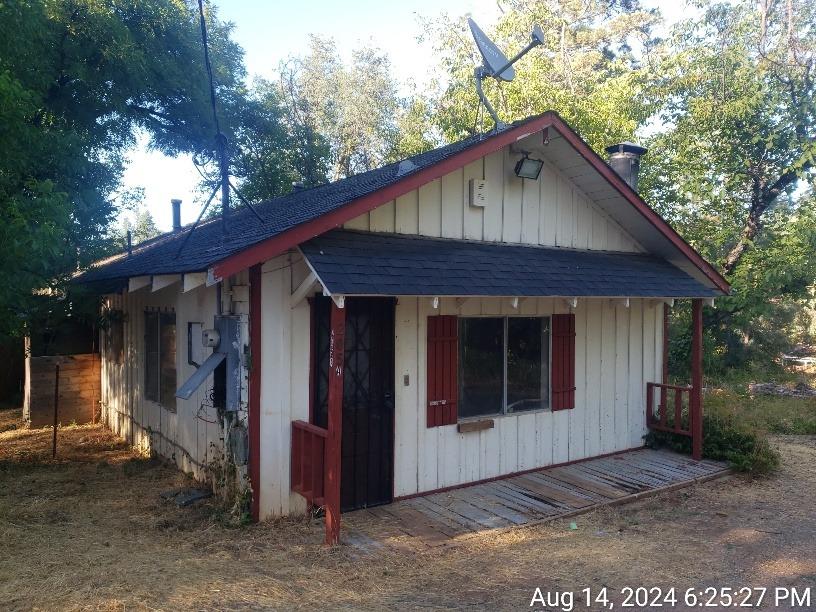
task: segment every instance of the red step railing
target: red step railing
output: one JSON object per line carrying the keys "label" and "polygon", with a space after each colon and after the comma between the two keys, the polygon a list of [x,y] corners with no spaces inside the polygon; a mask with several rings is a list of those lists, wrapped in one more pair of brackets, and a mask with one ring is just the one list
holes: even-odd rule
{"label": "red step railing", "polygon": [[[690,437],[693,436],[692,420],[694,416],[694,412],[691,407],[691,386],[682,386],[648,382],[647,387],[646,420],[647,427],[653,430],[669,432]],[[657,412],[654,403],[656,389],[660,391],[660,400],[657,405]],[[669,391],[673,391],[673,403],[668,405]],[[687,400],[684,404],[684,394]]]}
{"label": "red step railing", "polygon": [[320,506],[324,505],[324,465],[326,438],[328,434],[327,430],[303,421],[292,421],[291,483],[291,490],[304,496],[311,505]]}

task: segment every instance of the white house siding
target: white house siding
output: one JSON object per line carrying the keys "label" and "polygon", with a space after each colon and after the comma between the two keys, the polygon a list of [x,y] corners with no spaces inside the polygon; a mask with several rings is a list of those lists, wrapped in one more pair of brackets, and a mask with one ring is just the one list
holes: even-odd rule
{"label": "white house siding", "polygon": [[262,330],[261,425],[260,470],[261,476],[259,512],[261,518],[304,512],[306,508],[305,500],[301,496],[290,492],[291,422],[297,420],[309,421],[310,309],[308,302],[304,300],[293,308],[291,302],[291,293],[308,275],[308,269],[300,256],[290,253],[266,262],[262,267]]}
{"label": "white house siding", "polygon": [[[452,298],[442,298],[436,311],[429,298],[399,297],[395,320],[395,496],[402,496],[641,446],[645,428],[645,382],[661,380],[662,303],[656,300],[631,299],[629,306],[606,299],[582,299],[574,310],[576,317],[576,407],[571,410],[553,412],[549,410],[495,417],[495,428],[461,435],[454,426],[426,428],[426,318],[435,314],[528,316],[570,312],[565,300],[545,298],[521,300],[516,311],[508,298],[472,298],[460,304]],[[263,264],[263,346],[261,406],[261,480],[260,513],[262,518],[306,511],[304,499],[289,491],[291,420],[309,420],[310,311],[306,299],[292,309],[289,296],[309,272],[298,255],[288,254]]]}
{"label": "white house siding", "polygon": [[[200,286],[183,294],[181,281],[152,293],[150,286],[134,292],[106,296],[111,308],[123,310],[124,316],[124,356],[122,365],[112,362],[106,353],[106,343],[102,341],[102,419],[109,427],[135,447],[173,460],[183,470],[202,480],[205,476],[205,466],[221,454],[223,431],[213,407],[209,407],[207,395],[212,386],[212,376],[187,400],[176,399],[176,412],[144,398],[144,311],[153,309],[174,310],[176,314],[176,360],[177,386],[181,385],[195,370],[187,361],[187,322],[201,322],[205,328],[212,327],[217,308],[217,288]],[[231,301],[229,289],[232,285],[246,285],[246,277],[245,272],[228,280],[222,292],[222,304],[226,313],[243,314],[248,313],[248,303]],[[245,411],[238,416],[245,419]]]}
{"label": "white house siding", "polygon": [[[470,299],[460,305],[455,299],[442,298],[439,310],[433,309],[429,298],[399,297],[395,325],[396,424],[395,429],[395,496],[402,496],[640,446],[645,429],[645,382],[660,380],[662,320],[659,301],[631,299],[629,307],[604,299],[580,299],[576,309],[576,408],[559,412],[541,411],[495,418],[495,428],[461,435],[454,426],[426,428],[426,319],[433,314],[482,315],[547,315],[570,310],[562,299],[527,299],[515,310],[508,299]],[[517,157],[505,149],[469,164],[345,224],[348,229],[612,251],[641,252],[643,248],[550,164],[546,163],[538,181],[520,180],[512,172]],[[290,296],[308,274],[308,268],[295,251],[262,264],[262,294],[261,473],[260,514],[262,518],[305,511],[304,498],[289,491],[291,421],[308,420],[310,339],[310,312],[306,299],[292,308]],[[467,199],[469,178],[488,179],[489,203],[484,209],[470,208]],[[402,385],[407,373],[410,385]]]}
{"label": "white house siding", "polygon": [[[514,175],[514,165],[519,157],[505,148],[473,162],[352,220],[343,225],[348,229],[422,235],[427,236],[600,250],[639,252],[644,250],[616,222],[611,219],[571,182],[549,163],[545,163],[538,181],[520,179]],[[488,201],[484,208],[471,207],[468,201],[471,178],[488,180]]]}
{"label": "white house siding", "polygon": [[[573,311],[576,316],[576,405],[574,409],[553,412],[548,410],[494,417],[495,428],[460,435],[455,425],[426,428],[426,317],[438,314],[469,316],[487,315],[528,316],[569,312],[568,304],[558,299],[524,299],[515,310],[508,299],[470,299],[459,306],[454,299],[442,299],[437,311],[427,298],[399,298],[396,311],[395,496],[404,496],[548,465],[566,462],[641,446],[645,428],[645,382],[661,380],[662,304],[654,300],[631,300],[629,307],[603,299],[580,300]],[[409,375],[410,386],[402,385],[404,375]]]}

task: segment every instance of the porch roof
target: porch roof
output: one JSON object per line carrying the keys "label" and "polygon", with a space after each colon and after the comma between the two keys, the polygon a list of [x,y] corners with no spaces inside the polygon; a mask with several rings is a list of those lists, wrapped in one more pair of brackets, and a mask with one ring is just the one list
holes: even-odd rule
{"label": "porch roof", "polygon": [[707,298],[721,295],[721,291],[706,286],[667,261],[650,255],[641,254],[502,244],[379,233],[334,230],[302,244],[300,248],[313,271],[326,290],[334,295],[505,296],[520,297],[608,297]]}

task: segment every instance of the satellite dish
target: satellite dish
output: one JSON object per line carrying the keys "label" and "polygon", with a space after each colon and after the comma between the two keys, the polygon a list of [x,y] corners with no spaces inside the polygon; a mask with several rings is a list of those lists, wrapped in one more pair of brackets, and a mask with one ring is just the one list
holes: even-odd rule
{"label": "satellite dish", "polygon": [[[476,43],[478,49],[484,61],[485,67],[489,69],[492,74],[490,76],[509,82],[513,80],[515,76],[515,71],[507,58],[479,27],[472,18],[468,18],[468,23],[473,37]],[[497,71],[502,67],[506,68],[500,73]]]}
{"label": "satellite dish", "polygon": [[537,24],[533,28],[530,42],[509,61],[503,53],[487,36],[479,27],[472,18],[468,18],[468,23],[475,42],[484,62],[482,66],[477,67],[474,73],[477,93],[481,101],[494,120],[496,129],[504,126],[483,91],[482,83],[486,77],[491,77],[497,80],[509,82],[513,80],[515,76],[513,64],[533,48],[544,43],[544,32]]}

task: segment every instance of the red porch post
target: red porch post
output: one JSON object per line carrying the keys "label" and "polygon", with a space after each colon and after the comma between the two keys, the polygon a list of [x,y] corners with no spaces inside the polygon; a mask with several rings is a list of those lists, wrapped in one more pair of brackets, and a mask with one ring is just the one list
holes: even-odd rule
{"label": "red porch post", "polygon": [[341,466],[342,414],[344,368],[345,308],[340,308],[333,300],[330,321],[331,326],[329,354],[328,422],[328,434],[325,453],[324,478],[326,545],[338,544],[340,540],[340,500]]}
{"label": "red porch post", "polygon": [[[663,353],[662,358],[662,382],[664,385],[669,384],[669,371],[668,367],[669,349],[669,319],[670,307],[667,303],[663,303],[663,326],[662,349]],[[661,410],[660,414],[666,414],[667,400],[667,392],[666,388],[661,388],[661,392],[660,406]]]}
{"label": "red porch post", "polygon": [[692,457],[699,461],[702,457],[703,430],[702,389],[703,380],[702,373],[702,364],[703,356],[702,349],[703,339],[702,316],[702,300],[698,298],[692,300],[692,333],[691,356],[691,379],[692,388],[690,396],[690,414],[692,437]]}

